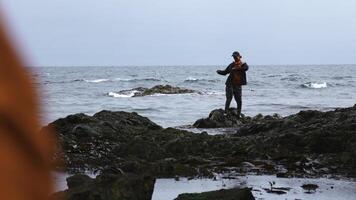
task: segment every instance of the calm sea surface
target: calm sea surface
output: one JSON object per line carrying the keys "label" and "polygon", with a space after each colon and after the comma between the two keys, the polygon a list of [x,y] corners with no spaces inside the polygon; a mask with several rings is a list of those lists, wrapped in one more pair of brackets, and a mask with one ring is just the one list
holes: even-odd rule
{"label": "calm sea surface", "polygon": [[[148,117],[155,122],[165,127],[191,124],[199,118],[207,116],[212,109],[223,108],[225,99],[224,84],[227,77],[216,74],[216,70],[225,68],[225,66],[181,66],[113,67],[99,66],[97,67],[38,67],[32,68],[34,80],[41,92],[41,99],[44,106],[43,123],[47,123],[70,114],[82,112],[91,115],[104,109],[108,110],[136,112],[141,115]],[[344,107],[353,106],[356,102],[356,65],[331,65],[329,66],[251,66],[247,73],[248,85],[243,87],[243,113],[249,115],[278,113],[282,116],[292,114],[305,109],[329,110],[338,107]],[[132,97],[130,93],[123,95],[118,92],[122,90],[132,89],[136,87],[151,87],[160,84],[167,84],[197,90],[202,93],[199,94],[156,95],[141,97]],[[234,100],[231,105],[236,107]]]}

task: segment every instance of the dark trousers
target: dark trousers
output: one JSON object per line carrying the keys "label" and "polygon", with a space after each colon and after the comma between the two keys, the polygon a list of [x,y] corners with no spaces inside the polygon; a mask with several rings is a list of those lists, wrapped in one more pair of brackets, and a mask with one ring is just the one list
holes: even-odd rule
{"label": "dark trousers", "polygon": [[226,86],[226,96],[225,111],[227,112],[229,108],[233,97],[234,97],[235,100],[237,104],[237,109],[238,113],[236,114],[240,115],[241,111],[242,103],[242,89],[240,85],[235,86],[231,84],[227,85]]}

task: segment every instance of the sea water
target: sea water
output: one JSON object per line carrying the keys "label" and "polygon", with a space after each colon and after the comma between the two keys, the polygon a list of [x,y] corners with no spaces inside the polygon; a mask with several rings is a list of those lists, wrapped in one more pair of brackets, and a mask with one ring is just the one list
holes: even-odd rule
{"label": "sea water", "polygon": [[[194,179],[180,178],[179,180],[175,179],[156,179],[154,190],[152,196],[152,200],[174,200],[179,194],[186,193],[197,193],[223,189],[238,188],[248,187],[252,189],[252,193],[256,199],[273,200],[289,200],[302,199],[325,200],[354,200],[356,196],[356,182],[351,180],[343,179],[313,178],[277,178],[276,176],[264,175],[248,175],[244,176],[237,176],[233,179],[218,178],[216,179]],[[55,191],[61,191],[67,189],[66,178],[70,175],[63,173],[53,173],[53,177],[55,181]],[[274,182],[273,188],[286,188],[289,190],[284,190],[286,194],[279,194],[267,193],[265,189],[271,189],[269,182]],[[310,191],[304,190],[301,186],[305,184],[314,184],[318,186],[317,190]],[[95,178],[97,174],[88,173],[88,176]]]}
{"label": "sea water", "polygon": [[[197,119],[208,116],[211,110],[224,107],[225,97],[225,81],[227,77],[216,74],[216,69],[223,69],[227,66],[139,66],[117,67],[100,66],[94,67],[33,67],[33,80],[40,90],[43,108],[43,124],[47,123],[61,117],[80,112],[91,115],[102,110],[106,110],[136,112],[141,115],[148,117],[155,122],[164,127],[186,125],[191,124]],[[305,109],[329,110],[338,107],[346,107],[353,106],[356,102],[356,65],[343,65],[263,66],[250,65],[250,69],[247,72],[248,85],[243,86],[243,113],[249,115],[278,113],[283,116],[295,113]],[[155,95],[140,97],[133,97],[133,91],[122,94],[120,90],[129,90],[139,87],[152,87],[156,85],[166,85],[166,84],[200,91],[194,94]],[[230,105],[236,107],[234,100]]]}

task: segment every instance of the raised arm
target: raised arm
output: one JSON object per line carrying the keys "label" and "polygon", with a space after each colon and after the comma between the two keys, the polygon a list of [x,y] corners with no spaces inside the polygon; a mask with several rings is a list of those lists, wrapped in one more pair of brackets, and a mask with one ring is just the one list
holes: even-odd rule
{"label": "raised arm", "polygon": [[225,70],[217,70],[217,73],[221,75],[226,75],[230,73],[231,72],[231,68],[232,68],[230,63],[229,67],[228,65]]}

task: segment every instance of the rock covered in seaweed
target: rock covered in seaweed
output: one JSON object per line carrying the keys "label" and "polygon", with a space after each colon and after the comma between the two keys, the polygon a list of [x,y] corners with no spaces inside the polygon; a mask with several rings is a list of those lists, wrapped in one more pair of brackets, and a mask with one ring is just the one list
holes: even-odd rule
{"label": "rock covered in seaweed", "polygon": [[134,97],[138,97],[151,95],[158,94],[177,94],[194,93],[198,93],[197,91],[189,89],[177,87],[169,85],[157,85],[151,88],[147,88],[141,87],[135,88],[128,90],[122,90],[117,93],[121,95],[126,95]]}
{"label": "rock covered in seaweed", "polygon": [[[54,158],[56,168],[61,167],[58,163],[64,162],[65,168],[73,172],[77,170],[82,172],[84,170],[96,170],[100,166],[109,166],[114,162],[120,163],[122,160],[118,154],[125,150],[135,149],[139,144],[138,139],[133,139],[137,135],[142,134],[150,130],[163,130],[160,126],[151,121],[147,118],[141,116],[136,113],[131,113],[119,111],[115,112],[104,110],[92,116],[89,116],[82,113],[71,115],[54,121],[44,128],[53,130],[57,132],[58,146]],[[137,149],[137,152],[132,152],[139,154],[141,151],[141,157],[149,156],[154,148],[150,149],[150,145],[144,145]]]}
{"label": "rock covered in seaweed", "polygon": [[227,113],[222,109],[216,109],[210,112],[209,116],[207,118],[203,118],[196,121],[193,125],[194,127],[199,128],[218,128],[235,127],[239,127],[244,124],[255,123],[261,123],[265,121],[278,119],[281,118],[278,114],[264,116],[260,114],[252,118],[246,116],[242,114],[240,118],[238,117],[236,108],[230,108],[228,112]]}
{"label": "rock covered in seaweed", "polygon": [[57,200],[86,200],[90,199],[101,200],[151,200],[152,195],[154,187],[155,180],[153,177],[149,176],[130,174],[102,174],[98,176],[94,179],[86,175],[81,174],[77,174],[67,178],[68,189],[64,191],[58,192],[52,195],[50,199]]}

